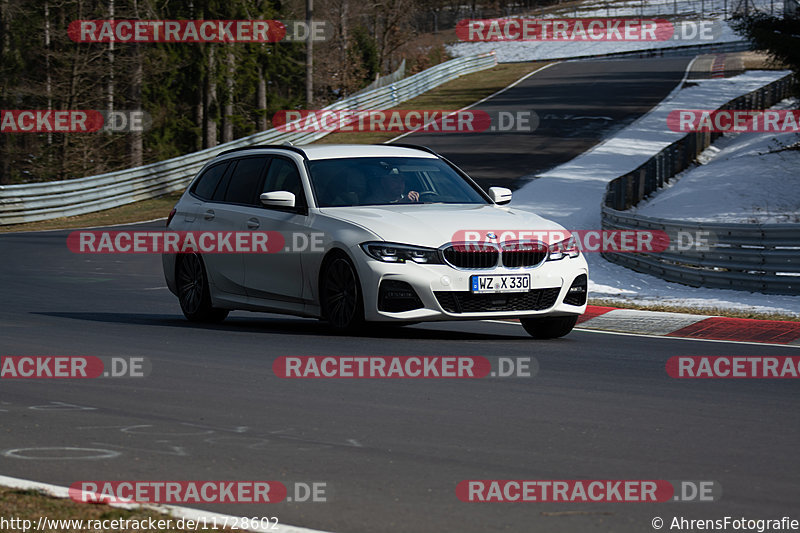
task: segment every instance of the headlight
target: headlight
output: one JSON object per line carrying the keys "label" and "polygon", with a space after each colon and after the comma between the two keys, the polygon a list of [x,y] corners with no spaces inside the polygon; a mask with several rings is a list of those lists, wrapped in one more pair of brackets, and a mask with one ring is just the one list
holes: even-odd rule
{"label": "headlight", "polygon": [[575,258],[581,254],[576,240],[574,236],[570,236],[570,237],[556,243],[549,245],[548,261],[559,260],[566,257]]}
{"label": "headlight", "polygon": [[402,244],[379,242],[369,242],[361,244],[361,247],[366,254],[373,258],[383,262],[396,263],[404,263],[407,261],[424,264],[442,264],[438,250],[430,248],[413,246]]}

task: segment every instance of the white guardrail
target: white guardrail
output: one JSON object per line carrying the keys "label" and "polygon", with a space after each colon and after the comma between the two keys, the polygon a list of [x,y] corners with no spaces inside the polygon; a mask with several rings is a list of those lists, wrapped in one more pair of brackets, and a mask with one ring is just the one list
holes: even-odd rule
{"label": "white guardrail", "polygon": [[[665,186],[676,175],[695,164],[697,156],[723,134],[715,132],[692,132],[666,147],[637,168],[609,182],[606,189],[601,214],[603,230],[651,230],[664,231],[672,238],[678,235],[706,235],[709,246],[702,250],[671,250],[655,253],[627,253],[603,252],[603,257],[611,262],[673,282],[694,286],[752,291],[770,294],[800,294],[800,224],[792,223],[769,224],[696,222],[644,216],[627,210]],[[765,109],[790,96],[794,82],[791,74],[730,101],[718,109]]]}
{"label": "white guardrail", "polygon": [[395,83],[401,80],[405,77],[406,61],[404,58],[399,67],[393,72],[384,76],[380,77],[371,83],[366,87],[353,94],[355,95],[364,93],[374,89],[383,87],[392,83]]}
{"label": "white guardrail", "polygon": [[[88,177],[61,181],[0,186],[0,226],[85,214],[116,207],[182,190],[207,161],[223,150],[259,144],[278,144],[288,141],[294,144],[305,144],[323,137],[329,132],[283,132],[273,128],[217,146],[175,158],[134,168]],[[450,60],[384,87],[353,95],[324,108],[328,110],[365,110],[390,108],[463,75],[493,67],[497,64],[495,52]]]}

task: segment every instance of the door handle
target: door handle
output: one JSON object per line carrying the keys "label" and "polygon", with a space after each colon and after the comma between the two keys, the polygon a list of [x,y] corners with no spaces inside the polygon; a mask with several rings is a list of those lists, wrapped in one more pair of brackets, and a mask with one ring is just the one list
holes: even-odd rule
{"label": "door handle", "polygon": [[247,227],[250,229],[257,229],[260,227],[260,223],[258,219],[252,218],[247,220]]}
{"label": "door handle", "polygon": [[209,221],[214,219],[215,217],[215,212],[212,210],[210,209],[206,211],[204,215],[204,219]]}

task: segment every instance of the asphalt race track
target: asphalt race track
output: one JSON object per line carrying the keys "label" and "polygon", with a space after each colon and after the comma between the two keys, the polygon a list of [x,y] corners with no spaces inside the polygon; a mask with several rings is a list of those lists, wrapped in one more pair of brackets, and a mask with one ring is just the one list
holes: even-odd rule
{"label": "asphalt race track", "polygon": [[[67,231],[0,235],[0,355],[143,356],[153,367],[145,378],[73,380],[2,380],[0,387],[0,474],[67,486],[79,480],[266,480],[326,483],[328,502],[261,505],[210,505],[202,508],[239,516],[277,516],[282,523],[340,533],[423,532],[648,532],[654,517],[719,518],[723,517],[778,518],[798,511],[800,462],[795,458],[800,429],[797,385],[793,380],[675,380],[665,374],[666,359],[679,355],[799,355],[797,348],[611,334],[577,330],[561,340],[533,341],[517,323],[479,322],[376,328],[359,337],[333,336],[318,321],[236,312],[221,326],[197,327],[183,320],[177,301],[166,289],[158,255],[76,255],[66,248]],[[538,360],[539,372],[535,378],[462,380],[284,380],[273,375],[272,361],[284,355],[393,355],[528,356]],[[456,483],[468,479],[627,479],[714,480],[722,486],[722,500],[712,503],[464,503],[455,498]],[[686,60],[670,60],[648,70],[635,62],[608,62],[609,77],[643,77],[629,86],[650,92],[653,105],[680,79]],[[592,134],[553,139],[552,151],[592,144]],[[647,106],[638,92],[618,110],[631,120]],[[508,154],[483,155],[487,169],[509,160]],[[621,117],[614,108],[587,108],[585,113]],[[559,152],[531,165],[543,169],[564,154]],[[545,139],[514,149],[527,154]],[[440,148],[468,169],[470,161]],[[137,226],[159,229],[164,221]],[[524,86],[537,87],[533,77]],[[556,88],[546,98],[554,102]]]}
{"label": "asphalt race track", "polygon": [[421,132],[408,135],[398,142],[419,144],[431,147],[458,165],[479,182],[482,187],[503,186],[515,189],[524,184],[520,177],[542,172],[568,161],[587,150],[611,134],[625,127],[665,98],[682,79],[691,58],[652,59],[572,61],[555,64],[528,78],[514,87],[473,108],[495,116],[500,112],[513,113],[533,110],[539,118],[539,126],[532,132],[490,131],[478,133],[435,133]]}

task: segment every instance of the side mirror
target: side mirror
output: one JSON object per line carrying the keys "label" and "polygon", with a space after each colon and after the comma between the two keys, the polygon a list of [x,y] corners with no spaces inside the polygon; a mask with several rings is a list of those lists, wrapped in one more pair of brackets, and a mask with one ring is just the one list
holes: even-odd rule
{"label": "side mirror", "polygon": [[287,191],[274,191],[260,194],[260,200],[263,206],[286,207],[294,207],[296,199],[294,194]]}
{"label": "side mirror", "polygon": [[499,205],[506,204],[510,202],[512,197],[512,192],[510,189],[502,187],[492,187],[488,189],[488,194],[492,201]]}

